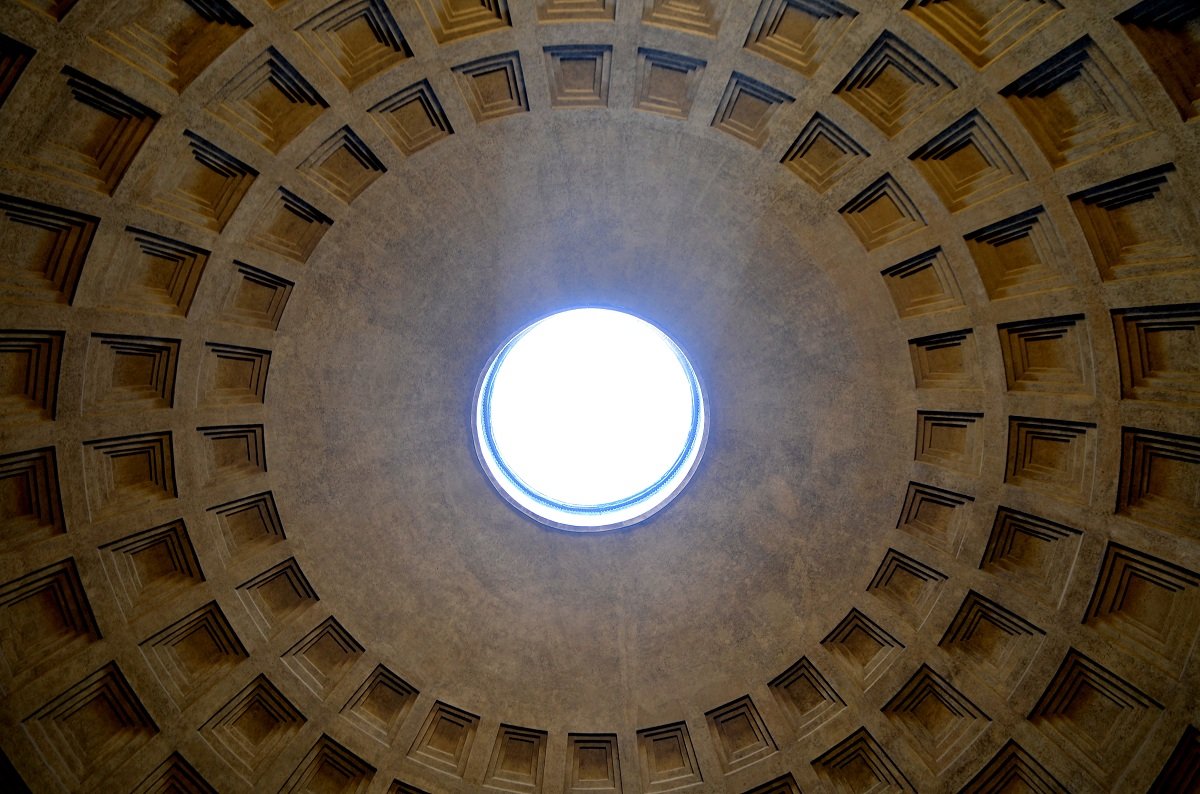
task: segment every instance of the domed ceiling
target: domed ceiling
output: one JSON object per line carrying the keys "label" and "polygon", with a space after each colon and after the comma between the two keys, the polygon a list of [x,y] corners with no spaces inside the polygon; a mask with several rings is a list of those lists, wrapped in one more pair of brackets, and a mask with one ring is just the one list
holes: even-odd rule
{"label": "domed ceiling", "polygon": [[[1186,0],[360,0],[4,0],[0,29],[0,746],[33,791],[613,792],[1184,791],[1200,786],[1196,636],[1200,619],[1200,12]],[[642,525],[596,534],[561,533],[530,520],[497,495],[475,457],[470,426],[474,388],[489,357],[512,332],[559,308],[616,306],[657,323],[685,349],[704,384],[712,423],[704,460],[682,495]]]}

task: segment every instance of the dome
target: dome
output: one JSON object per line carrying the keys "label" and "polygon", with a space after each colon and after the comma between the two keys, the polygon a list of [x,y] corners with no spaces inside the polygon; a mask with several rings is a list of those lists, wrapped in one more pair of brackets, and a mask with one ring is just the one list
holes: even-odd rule
{"label": "dome", "polygon": [[[11,0],[0,22],[0,759],[32,791],[614,792],[1181,791],[1197,785],[1200,604],[1200,14],[1186,0],[532,0]],[[532,519],[497,493],[472,435],[480,375],[511,334],[550,314],[578,306],[617,307],[664,330],[703,380],[705,450],[677,497],[642,522],[601,532],[567,532]]]}

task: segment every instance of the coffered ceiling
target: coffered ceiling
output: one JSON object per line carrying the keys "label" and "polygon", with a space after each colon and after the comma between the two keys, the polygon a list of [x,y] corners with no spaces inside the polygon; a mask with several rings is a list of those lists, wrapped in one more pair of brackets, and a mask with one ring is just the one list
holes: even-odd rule
{"label": "coffered ceiling", "polygon": [[[1183,0],[174,0],[2,0],[0,33],[0,748],[33,791],[611,792],[1182,791],[1199,786],[1196,639],[1200,621],[1200,12]],[[687,351],[709,398],[711,429],[703,462],[681,496],[643,525],[587,536],[548,529],[506,505],[477,463],[469,425],[476,381],[496,346],[533,319],[580,304],[620,307],[659,324]]]}

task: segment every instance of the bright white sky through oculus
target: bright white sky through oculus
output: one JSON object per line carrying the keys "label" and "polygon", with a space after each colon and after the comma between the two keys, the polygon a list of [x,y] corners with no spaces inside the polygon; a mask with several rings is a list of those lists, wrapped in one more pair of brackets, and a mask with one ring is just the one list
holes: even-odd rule
{"label": "bright white sky through oculus", "polygon": [[579,309],[554,315],[535,324],[510,347],[496,374],[490,399],[492,435],[496,452],[515,476],[544,497],[568,505],[600,505],[623,500],[657,483],[679,459],[692,426],[693,398],[689,377],[672,344],[657,328],[631,315],[604,309]]}

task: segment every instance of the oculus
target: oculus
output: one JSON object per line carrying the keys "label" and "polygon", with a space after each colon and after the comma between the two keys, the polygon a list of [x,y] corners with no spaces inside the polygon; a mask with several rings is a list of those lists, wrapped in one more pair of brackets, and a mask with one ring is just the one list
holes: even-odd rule
{"label": "oculus", "polygon": [[589,307],[566,310],[543,318],[519,330],[496,351],[483,371],[475,396],[473,422],[475,447],[484,470],[501,495],[519,510],[545,525],[572,531],[602,531],[627,526],[645,520],[669,503],[689,481],[701,457],[707,436],[707,414],[699,379],[680,347],[655,325],[623,311]]}

